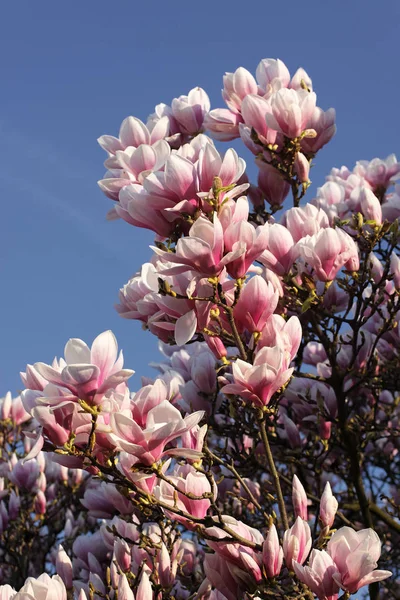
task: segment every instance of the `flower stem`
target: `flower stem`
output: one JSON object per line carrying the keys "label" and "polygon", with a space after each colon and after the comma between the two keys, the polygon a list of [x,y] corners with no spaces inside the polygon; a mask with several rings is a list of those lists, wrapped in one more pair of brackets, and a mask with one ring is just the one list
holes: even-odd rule
{"label": "flower stem", "polygon": [[266,429],[265,420],[263,417],[260,421],[260,430],[261,436],[265,450],[270,472],[273,479],[276,492],[279,509],[284,529],[285,530],[289,529],[289,526],[286,509],[283,495],[278,472],[275,465],[270,446]]}

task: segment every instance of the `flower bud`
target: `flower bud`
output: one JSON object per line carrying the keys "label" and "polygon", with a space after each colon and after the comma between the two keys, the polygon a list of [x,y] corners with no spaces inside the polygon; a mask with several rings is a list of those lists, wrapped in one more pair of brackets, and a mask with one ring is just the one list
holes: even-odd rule
{"label": "flower bud", "polygon": [[67,589],[71,589],[73,584],[73,578],[72,563],[69,557],[65,551],[62,545],[59,545],[56,557],[56,569],[57,573],[61,578],[65,585]]}
{"label": "flower bud", "polygon": [[147,571],[143,571],[141,577],[140,583],[137,590],[136,595],[136,600],[148,600],[153,597],[153,592],[151,584],[148,576],[146,572]]}
{"label": "flower bud", "polygon": [[373,220],[378,225],[382,225],[382,211],[380,203],[378,199],[370,189],[363,187],[360,193],[360,205],[362,213],[368,220]]}
{"label": "flower bud", "polygon": [[10,519],[12,520],[17,518],[19,511],[21,502],[20,497],[16,494],[14,490],[12,490],[10,494],[9,501],[8,510]]}
{"label": "flower bud", "polygon": [[121,574],[119,578],[118,585],[118,600],[135,600],[134,594],[133,593],[130,587],[127,579],[125,574]]}
{"label": "flower bud", "polygon": [[332,528],[334,521],[338,506],[338,502],[332,493],[331,487],[328,481],[325,486],[324,491],[321,497],[319,517],[322,524],[326,527]]}
{"label": "flower bud", "polygon": [[116,561],[121,570],[125,572],[129,570],[131,566],[131,554],[129,546],[126,541],[120,539],[116,539],[114,545],[114,553]]}
{"label": "flower bud", "polygon": [[302,152],[298,152],[295,157],[294,168],[300,182],[304,184],[309,183],[309,179],[310,163]]}
{"label": "flower bud", "polygon": [[38,514],[42,514],[42,515],[46,513],[46,507],[47,501],[43,491],[39,490],[36,496],[35,501],[35,510]]}
{"label": "flower bud", "polygon": [[396,255],[395,252],[392,252],[390,262],[390,272],[393,277],[394,287],[395,285],[396,290],[400,290],[400,260],[399,256]]}
{"label": "flower bud", "polygon": [[263,544],[262,553],[262,558],[265,571],[268,578],[272,578],[278,576],[282,568],[283,556],[283,550],[279,543],[279,541],[275,525],[273,524],[270,528]]}
{"label": "flower bud", "polygon": [[295,561],[300,564],[304,563],[311,549],[312,543],[310,526],[306,522],[299,517],[297,517],[294,525],[289,530],[285,531],[283,541],[283,551],[286,564],[289,570],[293,570],[293,562]]}
{"label": "flower bud", "polygon": [[292,485],[292,500],[295,516],[300,518],[306,521],[308,520],[307,502],[307,498],[306,493],[303,486],[300,481],[296,475],[294,475]]}

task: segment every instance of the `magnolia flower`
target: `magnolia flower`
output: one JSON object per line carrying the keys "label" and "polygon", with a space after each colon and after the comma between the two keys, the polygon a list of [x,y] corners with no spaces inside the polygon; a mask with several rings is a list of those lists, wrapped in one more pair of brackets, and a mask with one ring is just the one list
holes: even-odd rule
{"label": "magnolia flower", "polygon": [[[226,562],[230,573],[235,581],[240,584],[247,583],[248,586],[254,586],[255,582],[259,582],[262,578],[261,561],[261,555],[250,547],[239,543],[235,544],[227,544],[222,541],[217,541],[213,540],[207,540],[207,544]],[[232,517],[224,515],[222,518],[225,524],[233,531],[243,538],[253,543],[262,545],[263,539],[259,531]],[[206,532],[213,538],[226,538],[226,532],[218,526],[218,521],[214,518],[216,525],[206,529]],[[222,587],[218,586],[222,591]]]}
{"label": "magnolia flower", "polygon": [[249,94],[258,94],[258,87],[256,81],[249,71],[242,67],[240,67],[233,73],[226,73],[223,77],[223,85],[222,96],[228,106],[232,112],[240,112],[242,101]]}
{"label": "magnolia flower", "polygon": [[[69,391],[68,402],[78,402],[78,398],[92,405],[100,405],[106,392],[124,386],[127,379],[131,377],[134,371],[123,368],[123,359],[122,350],[119,355],[115,337],[111,331],[106,331],[98,336],[93,343],[91,349],[80,339],[70,339],[66,344],[64,352],[65,358],[54,362],[52,366],[37,362],[34,367],[37,372],[51,384],[62,389]],[[63,400],[62,396],[54,398],[48,398],[44,397],[39,400],[44,404],[59,404]]]}
{"label": "magnolia flower", "polygon": [[352,271],[357,271],[359,268],[359,259],[357,247],[353,239],[345,232],[340,229],[324,228],[312,236],[307,236],[299,241],[297,246],[302,257],[315,272],[317,277],[322,281],[332,281],[336,276],[339,270],[343,267],[347,268]]}
{"label": "magnolia flower", "polygon": [[338,507],[338,502],[332,493],[331,487],[329,482],[327,482],[324,489],[320,502],[319,517],[323,525],[328,528],[332,527]]}
{"label": "magnolia flower", "polygon": [[265,346],[260,350],[256,354],[253,365],[238,358],[232,365],[232,370],[234,383],[225,385],[221,390],[224,394],[233,394],[241,396],[246,401],[261,407],[268,405],[274,393],[280,389],[290,378],[294,368],[288,368],[290,360],[288,354],[280,346],[270,347]]}
{"label": "magnolia flower", "polygon": [[172,100],[171,107],[171,114],[177,123],[180,130],[183,134],[194,135],[202,131],[204,118],[210,109],[210,101],[206,92],[199,87],[191,89],[187,96],[181,96]]}
{"label": "magnolia flower", "polygon": [[374,191],[385,189],[395,180],[399,178],[400,174],[400,164],[394,154],[390,154],[386,159],[375,158],[370,161],[357,161],[354,172],[362,176],[371,186]]}
{"label": "magnolia flower", "polygon": [[292,485],[292,500],[294,511],[296,517],[301,517],[305,521],[307,521],[308,515],[308,505],[307,496],[303,486],[300,481],[298,477],[294,474]]}
{"label": "magnolia flower", "polygon": [[[162,479],[154,491],[154,495],[161,501],[198,519],[204,518],[210,506],[211,502],[209,497],[212,491],[210,483],[205,475],[196,471],[193,467],[187,466],[176,468],[172,474],[167,476],[167,481]],[[182,518],[175,513],[171,513],[172,518],[183,522],[187,522],[186,518]]]}
{"label": "magnolia flower", "polygon": [[311,549],[312,544],[311,531],[308,523],[298,516],[293,526],[289,530],[285,531],[283,541],[283,551],[286,564],[289,570],[293,570],[295,562],[302,564],[304,563]]}
{"label": "magnolia flower", "polygon": [[256,159],[256,163],[259,168],[258,178],[257,182],[260,189],[268,203],[272,206],[280,206],[282,205],[290,190],[290,184],[286,181],[283,178],[279,171],[273,166],[258,159]]}
{"label": "magnolia flower", "polygon": [[277,91],[279,89],[288,87],[290,82],[290,73],[283,61],[269,58],[270,59],[262,59],[258,65],[256,71],[256,75],[257,81],[264,95],[269,96],[273,91]]}
{"label": "magnolia flower", "polygon": [[316,595],[319,600],[335,600],[338,598],[339,586],[336,580],[339,573],[336,564],[327,552],[319,550],[313,549],[307,566],[303,566],[297,562],[293,560],[293,568],[298,578],[310,588]]}
{"label": "magnolia flower", "polygon": [[224,237],[222,227],[217,215],[214,214],[213,223],[204,217],[199,217],[189,231],[189,236],[178,239],[175,253],[170,253],[159,249],[155,247],[152,248],[160,257],[162,262],[167,262],[176,263],[177,266],[173,266],[160,271],[164,274],[171,275],[182,273],[186,271],[190,268],[204,277],[212,277],[220,274],[227,264],[237,259],[246,253],[246,246],[245,242],[237,242],[233,247],[231,251],[224,255]]}
{"label": "magnolia flower", "polygon": [[329,221],[325,212],[311,204],[307,204],[303,207],[293,207],[285,212],[282,218],[282,224],[288,229],[294,240],[296,242],[307,236],[311,236],[318,233],[322,229],[329,227]]}
{"label": "magnolia flower", "polygon": [[145,427],[141,427],[137,422],[122,412],[112,413],[111,418],[111,432],[107,435],[113,445],[137,458],[138,462],[148,465],[158,461],[165,454],[199,457],[200,453],[191,449],[179,448],[164,449],[166,445],[197,425],[205,414],[201,410],[182,418],[181,413],[169,401],[165,400],[147,412]]}
{"label": "magnolia flower", "polygon": [[51,577],[45,573],[36,578],[29,577],[21,589],[17,592],[8,585],[0,586],[0,596],[1,600],[34,600],[38,599],[43,600],[67,600],[67,592],[64,584],[61,578],[57,575]]}
{"label": "magnolia flower", "polygon": [[365,187],[361,187],[359,198],[361,211],[366,219],[375,221],[377,225],[382,225],[382,209],[379,200],[375,194],[369,189]]}
{"label": "magnolia flower", "polygon": [[298,90],[283,88],[272,95],[270,100],[271,104],[271,112],[266,114],[266,118],[267,126],[273,130],[283,133],[287,138],[298,138],[308,127],[316,105],[316,94],[302,89]]}
{"label": "magnolia flower", "polygon": [[279,298],[279,294],[270,282],[267,283],[263,277],[256,275],[247,281],[243,287],[240,294],[239,299],[234,309],[234,313],[235,321],[240,331],[246,329],[251,333],[262,331],[267,321],[276,308]]}
{"label": "magnolia flower", "polygon": [[110,155],[104,164],[108,170],[103,179],[98,182],[100,188],[111,200],[118,200],[120,191],[127,185],[132,182],[142,183],[151,171],[162,168],[170,152],[169,144],[163,139],[169,135],[170,124],[167,117],[163,117],[156,123],[145,124],[137,118],[130,116],[122,122],[118,138],[110,135],[103,135],[98,140],[99,145]]}
{"label": "magnolia flower", "polygon": [[243,122],[240,114],[224,108],[211,110],[205,117],[204,122],[204,128],[211,134],[213,138],[219,141],[230,141],[239,137],[239,124]]}
{"label": "magnolia flower", "polygon": [[348,527],[342,527],[334,533],[327,546],[327,551],[337,567],[338,573],[333,574],[333,578],[342,589],[354,594],[360,588],[371,583],[385,579],[392,575],[391,571],[383,570],[376,570],[377,562],[381,553],[381,542],[375,531],[371,529],[364,529],[359,531],[355,531]]}
{"label": "magnolia flower", "polygon": [[279,540],[275,525],[272,525],[269,530],[263,545],[262,555],[264,568],[268,578],[272,578],[278,576],[282,568],[283,556],[283,550],[279,542]]}

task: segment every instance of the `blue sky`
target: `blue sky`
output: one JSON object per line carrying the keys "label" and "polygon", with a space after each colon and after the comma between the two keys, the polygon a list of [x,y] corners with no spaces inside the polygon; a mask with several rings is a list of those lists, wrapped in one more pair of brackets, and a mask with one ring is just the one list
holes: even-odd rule
{"label": "blue sky", "polygon": [[[125,353],[126,365],[137,370],[132,389],[140,387],[139,374],[151,374],[146,364],[154,359],[158,342],[137,323],[120,319],[113,309],[119,289],[150,255],[151,234],[121,222],[107,223],[104,216],[111,205],[97,187],[96,181],[102,177],[104,154],[95,141],[102,133],[117,134],[122,119],[131,114],[145,120],[158,102],[166,102],[198,85],[208,90],[214,109],[223,105],[220,94],[223,73],[243,66],[254,72],[261,57],[282,58],[292,72],[302,65],[312,77],[320,107],[337,109],[338,136],[317,157],[309,199],[332,166],[353,165],[356,160],[383,157],[398,150],[400,86],[398,28],[400,5],[398,0],[382,0],[379,5],[371,0],[281,2],[259,1],[157,1],[150,2],[89,0],[84,2],[10,1],[2,9],[3,28],[0,40],[3,92],[0,99],[1,181],[2,194],[0,330],[2,338],[0,368],[0,394],[20,389],[19,372],[27,362],[49,361],[61,354],[68,337],[80,337],[89,343],[101,330],[113,329]],[[251,164],[252,158],[244,148],[242,154]]]}

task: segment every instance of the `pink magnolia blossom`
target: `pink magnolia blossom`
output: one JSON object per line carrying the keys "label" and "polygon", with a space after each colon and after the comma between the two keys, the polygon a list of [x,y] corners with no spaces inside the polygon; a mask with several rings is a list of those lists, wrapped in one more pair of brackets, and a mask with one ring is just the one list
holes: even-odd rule
{"label": "pink magnolia blossom", "polygon": [[263,95],[268,97],[275,91],[279,90],[279,89],[288,87],[290,82],[290,73],[283,61],[277,59],[273,59],[262,59],[256,69],[256,78]]}
{"label": "pink magnolia blossom", "polygon": [[300,183],[305,184],[310,183],[309,177],[310,167],[310,162],[302,152],[297,152],[294,163],[294,170],[297,176]]}
{"label": "pink magnolia blossom", "polygon": [[316,105],[316,94],[302,89],[298,90],[283,88],[272,95],[270,100],[271,104],[271,111],[265,114],[267,126],[274,131],[283,133],[287,138],[298,138],[304,131],[310,127],[310,121]]}
{"label": "pink magnolia blossom", "polygon": [[[137,275],[120,290],[120,303],[116,308],[122,317],[141,320],[149,330],[163,341],[169,342],[174,335],[178,344],[184,344],[191,338],[196,329],[196,318],[192,320],[193,330],[190,330],[190,319],[196,316],[192,310],[195,305],[194,301],[185,299],[189,287],[194,280],[193,274],[189,270],[168,280],[174,291],[184,297],[173,297],[159,293],[159,281],[166,278],[158,271],[168,266],[174,266],[170,263],[161,264],[158,260],[155,265],[148,263],[143,266],[141,274]],[[183,334],[188,336],[183,342],[180,338]]]}
{"label": "pink magnolia blossom", "polygon": [[240,67],[233,73],[226,73],[223,77],[223,85],[222,96],[231,111],[235,113],[240,111],[242,102],[245,97],[250,94],[258,94],[258,87],[256,81],[249,71],[242,67]]}
{"label": "pink magnolia blossom", "polygon": [[134,117],[127,117],[120,126],[119,139],[109,135],[101,136],[98,140],[101,147],[108,153],[109,157],[104,164],[108,170],[103,179],[98,182],[100,189],[111,199],[118,200],[120,190],[131,182],[143,182],[144,178],[153,170],[161,168],[169,154],[169,148],[164,139],[169,134],[169,121],[167,117],[160,119],[157,123],[145,125],[142,121]]}
{"label": "pink magnolia blossom", "polygon": [[293,570],[295,562],[302,564],[304,563],[311,549],[312,544],[311,531],[308,523],[298,516],[293,526],[289,530],[285,531],[283,541],[283,551],[286,564],[289,570]]}
{"label": "pink magnolia blossom", "polygon": [[129,585],[126,575],[122,572],[119,576],[118,581],[118,599],[121,600],[135,600],[135,598],[134,594]]}
{"label": "pink magnolia blossom", "polygon": [[101,136],[98,140],[99,145],[111,156],[115,155],[117,151],[125,150],[128,147],[132,147],[137,148],[142,145],[151,145],[165,138],[168,134],[169,126],[168,119],[164,118],[157,125],[157,127],[146,126],[140,119],[131,116],[124,119],[121,125],[118,138],[108,135]]}
{"label": "pink magnolia blossom", "polygon": [[207,94],[201,87],[196,87],[189,91],[187,96],[181,96],[172,100],[171,107],[171,114],[177,123],[181,133],[189,135],[194,135],[202,131],[203,127],[204,118],[210,109],[210,102]]}
{"label": "pink magnolia blossom", "polygon": [[308,121],[308,128],[316,132],[316,137],[304,137],[301,141],[301,147],[304,153],[308,155],[316,153],[332,139],[336,132],[336,126],[335,122],[336,118],[336,113],[335,109],[331,108],[325,111],[316,106]]}
{"label": "pink magnolia blossom", "polygon": [[381,225],[382,221],[382,209],[379,201],[375,194],[369,189],[365,187],[363,187],[360,192],[360,205],[361,211],[365,218],[369,220],[373,220],[377,225]]}
{"label": "pink magnolia blossom", "polygon": [[[244,582],[245,578],[251,579],[246,570],[242,569],[230,563],[223,557],[216,553],[213,554],[207,553],[204,560],[204,568],[207,579],[204,583],[209,582],[218,590],[216,595],[212,596],[200,596],[200,598],[205,598],[215,600],[237,600],[238,596],[238,592],[244,592],[248,590],[249,586]],[[201,587],[198,592],[201,593]]]}
{"label": "pink magnolia blossom", "polygon": [[115,539],[114,544],[114,549],[113,547],[115,559],[118,565],[123,572],[129,571],[127,570],[130,569],[132,560],[131,557],[131,550],[129,544],[125,540],[121,539]]}
{"label": "pink magnolia blossom", "polygon": [[154,383],[143,386],[138,392],[133,395],[132,400],[130,404],[130,408],[133,418],[137,424],[144,427],[146,425],[148,413],[154,408],[166,400],[168,395],[167,386],[165,382],[161,379],[156,379]]}
{"label": "pink magnolia blossom", "polygon": [[269,229],[267,225],[263,225],[256,228],[251,224],[243,220],[228,226],[224,233],[224,242],[225,250],[232,255],[236,254],[236,258],[231,258],[226,265],[226,269],[230,276],[236,279],[243,278],[247,273],[250,267],[253,263],[267,249]]}
{"label": "pink magnolia blossom", "polygon": [[335,218],[338,217],[343,218],[346,214],[347,210],[347,206],[345,202],[346,192],[344,185],[336,181],[328,181],[317,190],[317,196],[310,203],[321,209],[327,213],[330,223],[333,224]]}
{"label": "pink magnolia blossom", "polygon": [[160,583],[163,587],[168,588],[174,584],[178,567],[178,561],[181,557],[182,553],[178,553],[178,557],[176,556],[173,558],[164,543],[161,543],[161,547],[157,555],[157,564],[158,578]]}
{"label": "pink magnolia blossom", "polygon": [[[117,341],[111,331],[106,331],[98,336],[93,343],[91,349],[80,339],[70,339],[66,345],[64,351],[65,359],[61,359],[50,366],[43,363],[35,363],[35,368],[43,378],[53,385],[69,391],[68,402],[78,402],[79,398],[91,405],[100,405],[106,392],[125,385],[126,381],[135,371],[123,369],[123,356],[121,351],[118,357]],[[61,397],[49,399],[49,404],[59,404]],[[46,402],[45,398],[42,402]]]}
{"label": "pink magnolia blossom", "polygon": [[272,206],[280,206],[282,205],[290,190],[290,184],[284,180],[282,176],[276,168],[265,162],[257,159],[256,162],[259,168],[258,179],[258,186],[268,203]]}
{"label": "pink magnolia blossom", "polygon": [[[244,175],[245,163],[232,148],[222,157],[208,137],[201,135],[191,142],[181,147],[179,152],[175,152],[166,160],[164,170],[151,173],[143,182],[143,186],[132,183],[124,188],[119,195],[119,202],[115,208],[117,214],[132,225],[151,229],[162,237],[169,237],[179,224],[187,234],[189,228],[183,218],[183,214],[194,215],[201,208],[207,213],[212,210],[208,201],[215,177],[219,177],[224,188],[234,184]],[[219,193],[219,202],[222,202],[246,189],[249,184],[243,184],[235,189]]]}
{"label": "pink magnolia blossom", "polygon": [[148,320],[148,311],[144,309],[143,304],[147,296],[152,299],[152,292],[158,292],[158,276],[156,268],[152,263],[146,263],[141,266],[141,271],[131,279],[120,289],[119,296],[119,304],[115,307],[120,316],[127,319],[137,319],[146,323]]}
{"label": "pink magnolia blossom", "polygon": [[300,481],[298,477],[294,474],[292,485],[292,500],[295,516],[299,517],[305,521],[309,520],[308,519],[308,502],[306,493],[303,486]]}
{"label": "pink magnolia blossom", "polygon": [[128,146],[125,150],[117,150],[115,156],[115,160],[122,171],[123,177],[127,179],[127,183],[143,183],[145,179],[151,172],[161,170],[170,154],[170,147],[165,140],[160,140],[151,146],[143,144],[136,148],[132,146]]}
{"label": "pink magnolia blossom", "polygon": [[276,308],[279,298],[279,294],[270,282],[266,282],[264,278],[259,275],[256,275],[246,282],[241,291],[238,302],[234,308],[234,314],[235,320],[240,332],[245,329],[251,333],[260,332],[262,331],[268,319]]}
{"label": "pink magnolia blossom", "polygon": [[188,95],[184,95],[173,99],[170,106],[164,103],[158,104],[155,108],[155,112],[149,116],[147,124],[149,128],[156,129],[162,126],[160,125],[166,118],[168,125],[168,132],[163,136],[172,148],[178,148],[189,140],[189,136],[193,135],[195,136],[204,129],[204,121],[210,109],[210,102],[207,94],[202,88],[196,87],[189,91]]}
{"label": "pink magnolia blossom", "polygon": [[[254,586],[254,583],[261,581],[262,577],[261,562],[261,553],[254,550],[251,547],[242,545],[239,543],[231,544],[221,541],[207,540],[207,544],[223,559],[226,561],[229,571],[236,582],[243,585]],[[261,545],[263,541],[262,535],[259,531],[232,517],[224,515],[223,520],[228,527],[243,538],[254,543]],[[228,534],[217,525],[205,529],[207,533],[214,538],[226,538]],[[206,573],[209,578],[208,572],[206,568]],[[223,589],[219,588],[224,593]]]}
{"label": "pink magnolia blossom", "polygon": [[71,395],[69,391],[48,383],[43,392],[31,390],[26,390],[22,393],[22,397],[25,407],[28,411],[43,428],[43,431],[50,440],[57,446],[63,446],[69,439],[72,432],[79,434],[83,432],[87,435],[90,429],[91,416],[78,411],[78,406],[76,403],[76,397]]}
{"label": "pink magnolia blossom", "polygon": [[357,162],[355,167],[354,172],[362,176],[370,185],[374,191],[380,191],[384,190],[400,176],[400,164],[394,154],[391,154],[385,159],[374,158],[373,160],[369,161],[362,160]]}
{"label": "pink magnolia blossom", "polygon": [[294,207],[286,211],[283,216],[281,222],[289,231],[292,236],[294,241],[297,242],[308,235],[311,236],[317,233],[322,229],[329,227],[329,221],[325,212],[311,204],[307,204],[303,207]]}
{"label": "pink magnolia blossom", "polygon": [[288,368],[290,360],[287,353],[279,346],[273,347],[264,347],[258,351],[255,357],[253,365],[241,359],[237,359],[232,366],[233,379],[234,383],[225,385],[221,390],[224,394],[233,394],[238,395],[246,401],[260,407],[268,405],[274,393],[278,391],[290,378],[294,368]]}
{"label": "pink magnolia blossom", "polygon": [[301,324],[297,316],[292,316],[286,321],[281,315],[273,314],[267,321],[262,331],[262,333],[257,345],[258,350],[264,347],[272,347],[277,345],[285,351],[289,356],[290,362],[296,356],[302,337],[302,331]]}
{"label": "pink magnolia blossom", "polygon": [[0,586],[0,598],[7,600],[34,600],[38,599],[43,600],[67,600],[67,591],[61,578],[57,574],[51,577],[45,573],[44,573],[37,578],[29,577],[27,578],[22,588],[17,592],[8,585]]}
{"label": "pink magnolia blossom", "polygon": [[[228,149],[222,157],[215,146],[209,143],[200,151],[198,160],[196,164],[199,184],[199,191],[208,192],[212,188],[215,176],[220,178],[223,187],[229,186],[237,182],[242,176],[246,167],[245,161],[239,157],[234,149]],[[220,198],[221,203],[225,197],[223,193]]]}
{"label": "pink magnolia blossom", "polygon": [[136,184],[128,184],[121,191],[119,195],[119,202],[115,207],[116,214],[130,224],[142,228],[149,229],[153,231],[163,238],[168,237],[175,230],[174,218],[168,218],[164,210],[166,208],[174,207],[174,202],[163,202],[159,209],[153,206],[151,202],[145,188]]}
{"label": "pink magnolia blossom", "polygon": [[382,215],[383,219],[392,222],[400,217],[400,185],[396,185],[394,192],[386,195],[384,201],[382,205]]}
{"label": "pink magnolia blossom", "polygon": [[270,101],[260,96],[252,94],[247,96],[242,102],[241,111],[244,122],[244,127],[240,125],[239,130],[243,141],[256,155],[260,150],[260,146],[255,145],[253,150],[253,142],[249,143],[248,138],[253,128],[257,134],[258,138],[262,144],[275,144],[277,140],[278,130],[268,124],[267,116],[272,116],[272,107]]}
{"label": "pink magnolia blossom", "polygon": [[397,253],[393,252],[392,253],[390,259],[390,273],[393,277],[393,282],[396,289],[396,290],[400,290],[400,257],[395,254]]}
{"label": "pink magnolia blossom", "polygon": [[311,236],[307,236],[301,240],[298,244],[299,251],[304,260],[313,268],[318,278],[322,281],[330,281],[335,278],[339,270],[343,267],[353,271],[357,271],[359,267],[359,260],[357,247],[353,239],[345,232],[339,229],[326,228]]}
{"label": "pink magnolia blossom", "polygon": [[230,141],[239,137],[239,124],[243,122],[240,114],[225,108],[213,109],[205,116],[204,123],[205,129],[211,134],[213,138],[219,141]]}
{"label": "pink magnolia blossom", "polygon": [[47,384],[48,383],[46,379],[40,375],[33,365],[27,364],[25,372],[20,372],[20,376],[25,388],[33,390],[38,390],[42,391]]}
{"label": "pink magnolia blossom", "polygon": [[294,560],[293,567],[297,577],[311,589],[316,595],[319,600],[335,600],[338,598],[339,586],[335,580],[339,573],[336,564],[326,551],[313,549],[307,566],[303,566]]}
{"label": "pink magnolia blossom", "polygon": [[304,84],[311,92],[313,88],[311,77],[308,74],[304,69],[305,68],[299,67],[291,79],[288,88],[297,90],[304,89]]}
{"label": "pink magnolia blossom", "polygon": [[165,269],[161,272],[167,275],[172,275],[185,272],[189,268],[197,272],[204,277],[212,277],[220,274],[226,265],[240,257],[246,252],[246,246],[244,242],[238,242],[233,250],[224,255],[224,239],[222,227],[217,215],[214,214],[213,223],[204,217],[199,217],[189,231],[189,236],[179,239],[176,248],[176,253],[170,253],[154,248],[153,249],[160,256],[161,261],[177,263],[177,266]]}
{"label": "pink magnolia blossom", "polygon": [[319,517],[322,524],[326,527],[331,528],[333,525],[338,507],[338,502],[332,493],[331,487],[329,482],[327,482],[324,489],[320,502]]}
{"label": "pink magnolia blossom", "polygon": [[261,256],[260,261],[270,270],[279,275],[283,275],[289,271],[296,257],[295,250],[295,243],[289,230],[282,225],[275,223],[267,226],[269,227],[269,235],[268,246]]}
{"label": "pink magnolia blossom", "polygon": [[198,424],[205,413],[199,411],[183,418],[178,410],[169,401],[165,400],[147,412],[146,425],[142,427],[132,418],[121,412],[111,414],[111,433],[108,434],[110,441],[120,449],[136,457],[138,462],[148,465],[158,461],[164,455],[200,456],[193,449],[173,448],[166,450],[165,446]]}
{"label": "pink magnolia blossom", "polygon": [[8,476],[11,482],[19,488],[24,488],[28,490],[31,490],[37,486],[38,480],[40,473],[38,462],[34,459],[32,459],[25,462],[22,460],[18,460],[12,467],[11,471]]}
{"label": "pink magnolia blossom", "polygon": [[71,589],[73,584],[73,577],[72,564],[71,560],[65,551],[62,545],[59,545],[56,556],[56,566],[57,574],[59,575],[67,589]]}
{"label": "pink magnolia blossom", "polygon": [[389,571],[376,569],[378,560],[381,552],[381,542],[375,531],[371,529],[366,529],[355,531],[348,527],[342,527],[334,533],[327,546],[327,551],[337,567],[338,573],[333,575],[334,581],[344,590],[354,593],[362,587],[371,583],[385,579],[393,574]]}
{"label": "pink magnolia blossom", "polygon": [[[176,469],[172,474],[167,476],[167,481],[161,480],[159,484],[154,491],[155,496],[161,501],[186,513],[197,519],[204,518],[211,504],[210,495],[212,491],[210,483],[205,475],[197,471],[189,465],[185,465]],[[171,518],[187,523],[187,518],[182,518],[179,514],[171,513]]]}
{"label": "pink magnolia blossom", "polygon": [[[0,600],[12,600],[16,597],[17,591],[9,585],[5,584],[0,586]],[[27,600],[30,600],[29,596]]]}
{"label": "pink magnolia blossom", "polygon": [[282,567],[283,557],[283,550],[279,542],[279,540],[275,525],[271,525],[263,545],[262,556],[264,569],[268,578],[273,578],[279,575]]}
{"label": "pink magnolia blossom", "polygon": [[0,420],[6,420],[10,419],[14,425],[21,425],[27,421],[31,418],[29,413],[24,409],[23,403],[20,396],[12,398],[11,392],[7,392],[4,398],[0,398]]}
{"label": "pink magnolia blossom", "polygon": [[153,590],[147,571],[143,570],[138,588],[136,594],[136,600],[153,600],[154,596]]}
{"label": "pink magnolia blossom", "polygon": [[86,490],[83,498],[81,501],[82,505],[96,518],[108,518],[115,513],[116,508],[121,515],[131,515],[133,509],[132,505],[128,499],[121,495],[114,485],[101,482],[100,484]]}

